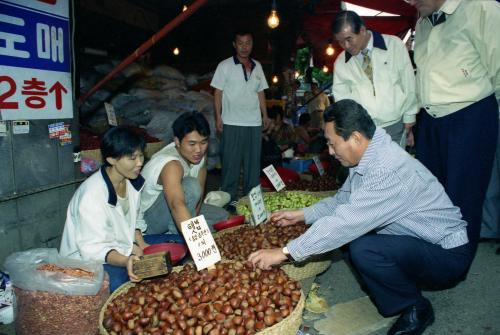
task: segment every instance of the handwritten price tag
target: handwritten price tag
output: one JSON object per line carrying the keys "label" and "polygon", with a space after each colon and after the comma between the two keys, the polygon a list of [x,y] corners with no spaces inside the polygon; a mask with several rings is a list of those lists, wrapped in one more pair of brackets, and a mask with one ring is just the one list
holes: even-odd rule
{"label": "handwritten price tag", "polygon": [[219,251],[203,215],[200,216],[192,218],[181,223],[181,229],[198,271],[212,266],[222,259]]}
{"label": "handwritten price tag", "polygon": [[117,123],[116,114],[113,105],[105,102],[104,104],[107,115],[108,120],[108,124],[114,126],[118,126],[118,121]]}
{"label": "handwritten price tag", "polygon": [[284,188],[285,188],[285,185],[283,181],[273,165],[270,165],[263,169],[263,171],[267,176],[273,185],[276,190],[278,192]]}
{"label": "handwritten price tag", "polygon": [[260,185],[255,186],[249,193],[250,204],[252,213],[252,217],[254,225],[258,225],[263,222],[267,220],[267,212],[265,207],[261,189]]}
{"label": "handwritten price tag", "polygon": [[323,176],[325,172],[322,164],[318,156],[314,156],[313,159],[314,162],[317,168],[318,172],[320,176]]}

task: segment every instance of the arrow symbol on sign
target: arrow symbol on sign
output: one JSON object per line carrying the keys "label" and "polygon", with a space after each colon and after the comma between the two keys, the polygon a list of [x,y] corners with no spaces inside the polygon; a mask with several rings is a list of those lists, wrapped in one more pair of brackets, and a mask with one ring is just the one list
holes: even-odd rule
{"label": "arrow symbol on sign", "polygon": [[49,89],[49,93],[51,93],[55,90],[56,107],[59,111],[62,107],[62,92],[67,93],[67,91],[63,85],[58,81]]}

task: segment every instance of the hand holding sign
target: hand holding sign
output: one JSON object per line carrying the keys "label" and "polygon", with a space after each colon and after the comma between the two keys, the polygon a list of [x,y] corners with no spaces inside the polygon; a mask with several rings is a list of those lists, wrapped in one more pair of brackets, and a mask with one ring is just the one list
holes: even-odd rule
{"label": "hand holding sign", "polygon": [[203,215],[201,215],[185,221],[181,223],[181,227],[182,233],[187,243],[189,249],[198,271],[212,266],[222,259],[219,251]]}

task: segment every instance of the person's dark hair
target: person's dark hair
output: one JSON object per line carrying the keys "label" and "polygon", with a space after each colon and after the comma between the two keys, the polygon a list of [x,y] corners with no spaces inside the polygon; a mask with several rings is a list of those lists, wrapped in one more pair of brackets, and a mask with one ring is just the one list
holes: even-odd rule
{"label": "person's dark hair", "polygon": [[130,129],[130,128],[118,126],[120,127],[114,127],[108,130],[102,137],[101,142],[100,149],[104,164],[108,167],[110,165],[106,158],[112,158],[119,159],[125,156],[132,155],[138,150],[144,153],[145,146],[146,144],[144,138]]}
{"label": "person's dark hair", "polygon": [[312,84],[311,82],[311,89],[315,88],[319,88],[319,84],[317,82],[313,82]]}
{"label": "person's dark hair", "polygon": [[331,26],[333,34],[336,34],[342,31],[342,30],[345,25],[349,25],[352,29],[352,33],[359,34],[361,27],[366,26],[364,22],[358,14],[353,11],[344,10],[338,13],[333,20]]}
{"label": "person's dark hair", "polygon": [[294,79],[294,83],[295,83],[297,89],[299,89],[301,87],[301,83],[300,80],[296,79]]}
{"label": "person's dark hair", "polygon": [[362,134],[368,139],[372,139],[373,135],[375,132],[376,127],[368,112],[359,104],[353,100],[345,99],[328,106],[324,113],[324,119],[325,123],[329,122],[333,122],[335,128],[335,132],[345,140],[349,138],[354,131],[357,131]]}
{"label": "person's dark hair", "polygon": [[283,120],[284,114],[284,112],[282,107],[278,105],[274,105],[267,111],[269,119],[276,119],[277,115],[280,115]]}
{"label": "person's dark hair", "polygon": [[302,113],[299,117],[299,125],[303,126],[304,125],[305,125],[311,121],[311,118],[310,114],[306,112],[307,113]]}
{"label": "person's dark hair", "polygon": [[173,132],[175,137],[177,137],[180,141],[189,133],[193,131],[197,131],[201,136],[208,137],[210,136],[210,128],[208,123],[206,119],[201,112],[194,111],[192,112],[186,112],[180,115],[174,122],[172,126]]}
{"label": "person's dark hair", "polygon": [[253,41],[253,35],[251,31],[246,28],[238,28],[234,30],[233,37],[233,41],[235,42],[238,36],[250,35],[252,38]]}

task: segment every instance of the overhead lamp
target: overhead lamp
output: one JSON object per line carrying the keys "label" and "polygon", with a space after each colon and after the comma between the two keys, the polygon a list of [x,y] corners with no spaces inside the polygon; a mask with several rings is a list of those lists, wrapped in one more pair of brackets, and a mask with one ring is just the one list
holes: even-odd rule
{"label": "overhead lamp", "polygon": [[268,26],[272,29],[274,29],[279,26],[280,21],[278,15],[277,16],[277,11],[276,0],[273,0],[271,10],[271,12],[267,20],[267,22]]}
{"label": "overhead lamp", "polygon": [[325,64],[322,69],[323,72],[326,73],[330,70],[329,69]]}
{"label": "overhead lamp", "polygon": [[173,54],[176,56],[180,54],[180,49],[177,47],[176,46],[173,50]]}
{"label": "overhead lamp", "polygon": [[333,56],[335,52],[335,51],[331,42],[330,41],[326,49],[326,54],[329,56]]}
{"label": "overhead lamp", "polygon": [[299,79],[298,78],[300,75],[301,74],[297,71],[295,71],[294,76],[295,79]]}
{"label": "overhead lamp", "polygon": [[185,12],[188,8],[188,6],[187,5],[183,5],[182,12]]}
{"label": "overhead lamp", "polygon": [[275,84],[278,83],[278,78],[275,74],[272,78],[272,82]]}

